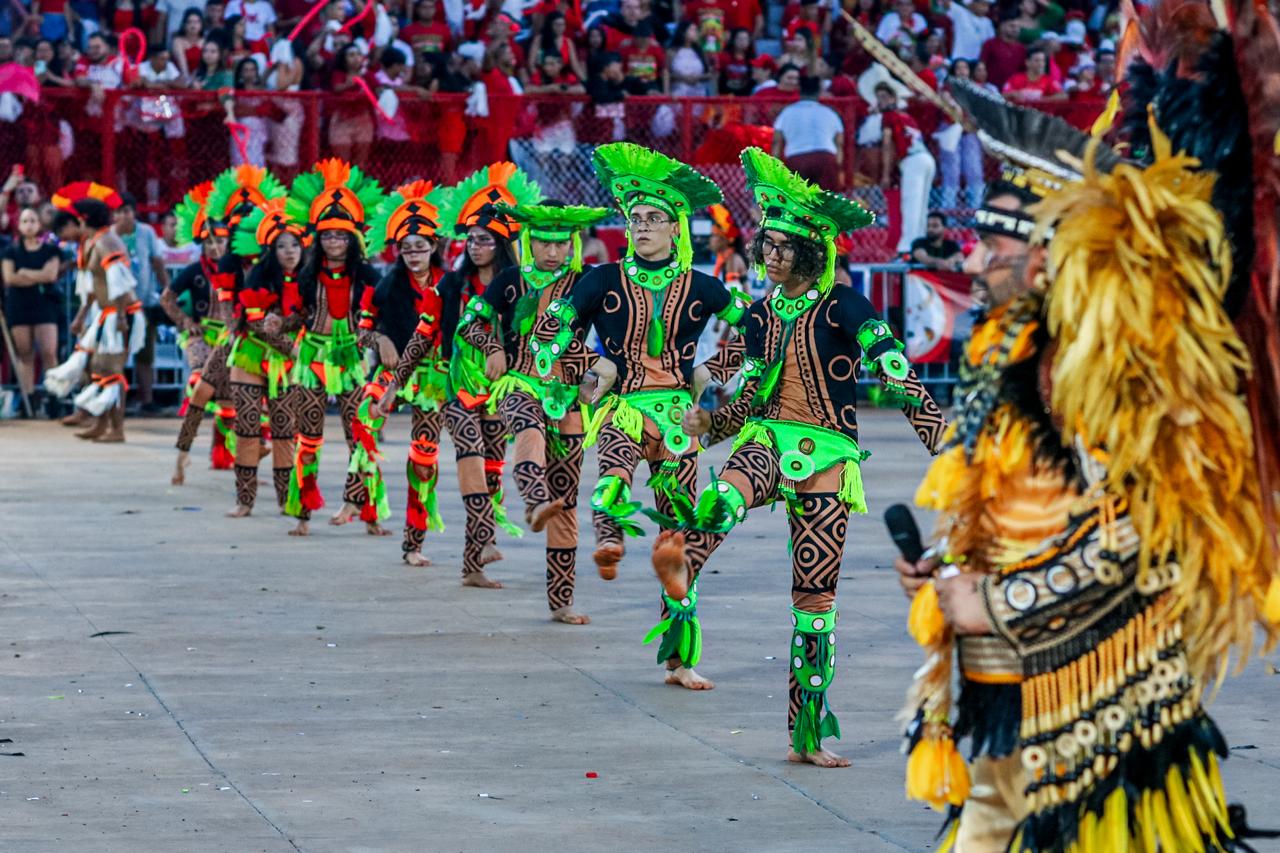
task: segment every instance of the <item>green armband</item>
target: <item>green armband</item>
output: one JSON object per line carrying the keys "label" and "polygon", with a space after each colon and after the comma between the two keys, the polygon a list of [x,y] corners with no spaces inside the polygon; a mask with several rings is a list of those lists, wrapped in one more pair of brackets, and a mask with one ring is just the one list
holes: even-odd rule
{"label": "green armband", "polygon": [[535,359],[535,365],[541,377],[549,377],[553,365],[565,352],[573,336],[572,325],[578,315],[571,303],[563,299],[557,299],[548,306],[547,316],[557,321],[558,327],[551,341],[544,342],[535,337],[530,339],[529,348]]}
{"label": "green armband", "polygon": [[716,313],[717,317],[735,327],[740,329],[747,310],[751,303],[750,298],[745,294],[736,290],[730,290],[731,300],[723,309]]}
{"label": "green armband", "polygon": [[[878,319],[865,321],[857,333],[857,341],[863,352],[862,364],[867,371],[878,375],[890,395],[903,402],[919,402],[919,397],[911,392],[906,383],[910,373],[910,364],[903,352],[905,348],[903,343],[895,338],[886,322]],[[869,354],[873,347],[885,341],[890,342],[889,347],[878,356],[873,358]]]}

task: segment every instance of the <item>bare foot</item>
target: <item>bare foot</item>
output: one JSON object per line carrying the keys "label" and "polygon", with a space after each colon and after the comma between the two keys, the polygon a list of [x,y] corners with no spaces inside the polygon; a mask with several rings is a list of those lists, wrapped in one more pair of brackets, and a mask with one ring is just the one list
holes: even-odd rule
{"label": "bare foot", "polygon": [[88,414],[82,410],[77,409],[72,413],[64,417],[59,421],[63,426],[72,427],[79,426],[86,422],[89,418]]}
{"label": "bare foot", "polygon": [[94,440],[106,431],[106,424],[100,419],[87,429],[81,432],[76,433],[76,437],[83,440]]}
{"label": "bare foot", "polygon": [[532,532],[541,532],[552,517],[564,509],[564,499],[557,499],[552,501],[545,501],[527,510],[526,515],[526,521],[529,525]]}
{"label": "bare foot", "polygon": [[366,523],[366,534],[373,536],[387,536],[391,532],[376,522],[372,523]]}
{"label": "bare foot", "polygon": [[504,587],[500,582],[489,579],[484,572],[480,570],[462,575],[462,586],[492,589],[500,589]]}
{"label": "bare foot", "polygon": [[404,552],[402,559],[405,563],[411,566],[418,567],[426,567],[431,565],[430,559],[426,557],[419,551]]}
{"label": "bare foot", "polygon": [[356,516],[358,512],[358,507],[350,503],[345,503],[340,511],[330,518],[328,523],[333,526],[342,526],[352,521]]}
{"label": "bare foot", "polygon": [[593,553],[593,559],[597,565],[598,571],[601,578],[607,581],[615,579],[617,575],[618,564],[625,553],[621,545],[610,544],[602,546]]}
{"label": "bare foot", "polygon": [[171,484],[176,486],[185,484],[185,470],[190,464],[189,453],[180,451],[176,463],[174,473],[171,478]]}
{"label": "bare foot", "polygon": [[654,543],[651,557],[654,570],[669,597],[678,601],[687,596],[690,583],[689,574],[685,560],[685,541],[683,533],[679,531],[663,530],[658,535]]}
{"label": "bare foot", "polygon": [[821,749],[811,753],[798,753],[793,748],[789,748],[787,758],[790,763],[809,763],[819,767],[830,768],[851,766],[851,760],[825,749]]}
{"label": "bare foot", "polygon": [[234,509],[226,513],[226,517],[231,518],[241,518],[251,516],[252,507],[240,504],[238,504]]}
{"label": "bare foot", "polygon": [[125,442],[125,434],[121,431],[113,431],[92,437],[92,441],[96,443],[121,443]]}
{"label": "bare foot", "polygon": [[490,543],[482,548],[479,557],[479,561],[480,565],[486,565],[504,559],[502,554],[495,544]]}
{"label": "bare foot", "polygon": [[585,614],[579,613],[573,610],[571,605],[552,610],[550,616],[553,621],[561,622],[566,624],[583,625],[590,623],[590,618]]}
{"label": "bare foot", "polygon": [[310,534],[309,521],[299,520],[295,527],[288,531],[288,535],[292,536],[301,537],[309,536]]}
{"label": "bare foot", "polygon": [[691,690],[709,690],[714,688],[714,682],[698,674],[694,669],[678,666],[673,669],[667,668],[665,675],[665,684],[678,685]]}

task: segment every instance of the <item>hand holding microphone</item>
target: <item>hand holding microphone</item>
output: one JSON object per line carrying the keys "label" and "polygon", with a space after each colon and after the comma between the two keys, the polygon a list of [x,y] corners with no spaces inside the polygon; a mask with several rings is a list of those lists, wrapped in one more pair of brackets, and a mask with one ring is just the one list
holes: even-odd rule
{"label": "hand holding microphone", "polygon": [[891,537],[901,552],[901,556],[895,559],[894,566],[899,575],[898,579],[906,597],[911,600],[919,589],[939,568],[941,561],[931,552],[926,552],[922,543],[918,527],[909,508],[903,504],[894,504],[885,511],[885,522]]}

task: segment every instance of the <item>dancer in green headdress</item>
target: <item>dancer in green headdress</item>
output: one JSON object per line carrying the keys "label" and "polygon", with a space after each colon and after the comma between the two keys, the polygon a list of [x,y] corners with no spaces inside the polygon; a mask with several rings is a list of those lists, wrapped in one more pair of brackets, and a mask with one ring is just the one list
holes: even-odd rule
{"label": "dancer in green headdress", "polygon": [[690,600],[702,564],[749,509],[783,499],[791,522],[793,632],[789,671],[790,760],[828,767],[847,766],[849,761],[822,748],[822,737],[840,735],[839,725],[827,707],[826,692],[835,673],[835,595],[850,511],[866,512],[860,464],[868,454],[859,447],[856,405],[859,366],[878,378],[886,390],[903,401],[905,412],[926,447],[934,452],[946,422],[902,354],[903,347],[864,296],[835,282],[836,236],[869,225],[874,217],[852,199],[815,187],[757,148],[742,152],[747,179],[763,215],[749,255],[774,288],[748,309],[745,328],[746,356],[730,401],[709,412],[699,407],[684,414],[683,430],[710,443],[737,435],[729,461],[696,500],[676,499],[672,530],[664,531],[655,543],[653,560],[669,601]]}
{"label": "dancer in green headdress", "polygon": [[541,378],[528,344],[536,317],[544,312],[553,301],[570,295],[582,271],[580,231],[611,214],[609,209],[575,206],[548,201],[517,206],[496,205],[498,212],[520,225],[521,262],[497,275],[486,288],[482,298],[472,300],[463,313],[457,335],[485,354],[485,375],[491,383],[487,410],[501,414],[506,431],[515,439],[514,477],[526,505],[526,519],[534,533],[546,529],[546,588],[552,619],[576,625],[590,622],[587,616],[573,610],[578,532],[576,509],[583,454],[583,416],[577,404],[578,385],[594,358],[579,338],[572,339],[554,363],[549,377]]}
{"label": "dancer in green headdress", "polygon": [[[640,506],[630,500],[633,472],[642,457],[649,462],[659,512],[670,513],[670,496],[678,487],[694,488],[697,480],[696,444],[681,428],[681,418],[705,382],[706,371],[695,371],[696,342],[713,315],[737,324],[745,313],[746,298],[736,297],[720,280],[693,270],[689,215],[722,199],[718,186],[697,171],[664,155],[628,142],[597,147],[593,160],[597,175],[629,221],[628,255],[621,262],[598,266],[578,280],[568,295],[551,303],[535,326],[530,346],[539,376],[550,376],[553,364],[568,351],[572,338],[594,325],[605,354],[584,377],[583,394],[597,407],[586,430],[586,446],[598,442],[600,478],[592,495],[597,545],[594,558],[603,579],[613,579],[624,553],[622,533],[639,533],[639,526],[630,517]],[[709,689],[713,683],[694,672],[699,644],[690,639],[660,658],[667,668],[667,682],[695,689]],[[678,627],[696,633],[698,624],[690,602]]]}

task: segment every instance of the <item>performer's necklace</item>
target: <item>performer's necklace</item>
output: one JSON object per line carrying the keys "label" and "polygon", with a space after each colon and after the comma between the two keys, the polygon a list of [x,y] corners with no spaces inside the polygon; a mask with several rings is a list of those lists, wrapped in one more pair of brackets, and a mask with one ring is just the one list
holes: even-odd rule
{"label": "performer's necklace", "polygon": [[681,273],[678,260],[673,256],[669,264],[655,270],[647,269],[639,264],[634,255],[628,255],[623,259],[622,268],[630,280],[651,291],[659,291],[671,284]]}
{"label": "performer's necklace", "polygon": [[786,296],[782,285],[777,285],[767,301],[771,309],[786,323],[793,322],[801,315],[820,301],[821,295],[816,287],[811,287],[799,296],[793,297]]}
{"label": "performer's necklace", "polygon": [[522,277],[529,286],[536,290],[542,290],[564,277],[570,270],[572,261],[566,260],[564,264],[552,271],[540,271],[534,263],[527,263],[522,266]]}

